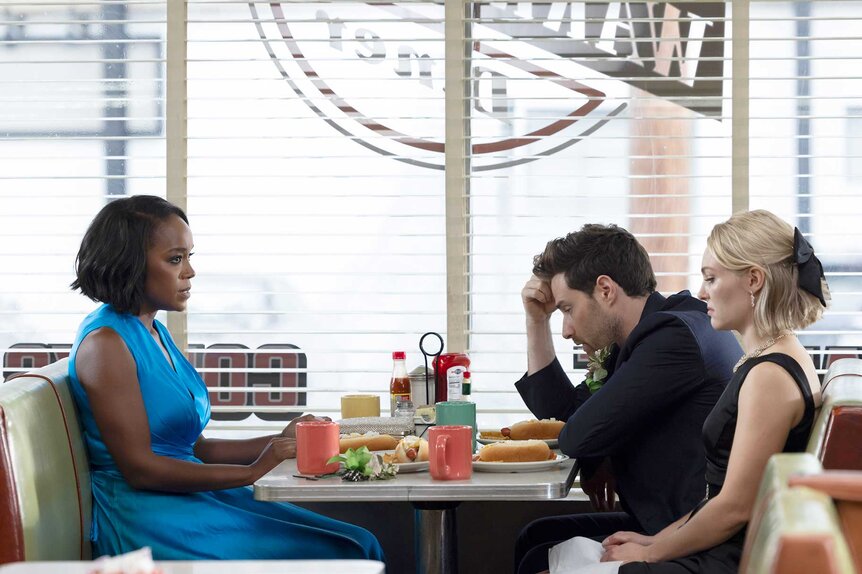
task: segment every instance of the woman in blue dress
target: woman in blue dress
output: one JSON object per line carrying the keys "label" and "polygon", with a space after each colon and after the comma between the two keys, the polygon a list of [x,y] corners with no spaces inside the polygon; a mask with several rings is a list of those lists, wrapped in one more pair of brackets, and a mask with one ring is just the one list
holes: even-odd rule
{"label": "woman in blue dress", "polygon": [[211,417],[206,385],[154,315],[160,310],[184,311],[195,274],[189,261],[193,244],[187,217],[181,209],[156,196],[136,196],[111,202],[100,211],[85,234],[77,257],[74,289],[103,304],[81,324],[70,355],[69,370],[72,390],[81,418],[90,461],[93,499],[92,543],[95,555],[113,555],[149,546],[158,560],[231,559],[384,559],[381,547],[371,532],[288,504],[256,501],[247,487],[296,452],[295,420],[278,435],[244,440],[206,439],[201,433]]}

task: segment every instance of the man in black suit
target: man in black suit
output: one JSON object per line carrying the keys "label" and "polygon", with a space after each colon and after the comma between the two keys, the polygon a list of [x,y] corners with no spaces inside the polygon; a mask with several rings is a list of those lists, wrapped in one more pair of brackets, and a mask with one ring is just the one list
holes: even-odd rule
{"label": "man in black suit", "polygon": [[[701,435],[703,422],[731,378],[733,366],[743,353],[731,333],[713,330],[705,304],[684,291],[666,298],[656,291],[656,280],[646,251],[629,232],[619,227],[590,224],[564,238],[552,240],[534,261],[533,276],[521,292],[527,320],[528,372],[515,386],[536,418],[554,418],[567,421],[559,437],[560,450],[581,462],[582,485],[596,509],[607,512],[554,517],[534,521],[520,533],[515,552],[515,566],[518,573],[531,574],[548,568],[548,549],[554,545],[577,535],[600,539],[622,529],[653,535],[693,508],[705,495],[705,458]],[[555,357],[549,319],[557,308],[563,313],[563,337],[583,346],[588,355],[609,346],[612,352],[604,365],[608,373],[601,387],[592,392],[586,382],[574,387]],[[623,512],[610,512],[617,489]]]}

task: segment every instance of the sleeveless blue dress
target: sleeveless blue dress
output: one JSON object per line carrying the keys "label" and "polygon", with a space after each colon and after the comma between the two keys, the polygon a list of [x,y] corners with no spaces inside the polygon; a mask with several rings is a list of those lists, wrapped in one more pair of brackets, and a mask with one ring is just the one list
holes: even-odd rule
{"label": "sleeveless blue dress", "polygon": [[384,561],[383,552],[376,538],[365,529],[328,518],[290,504],[256,501],[249,487],[181,494],[134,489],[124,479],[103,441],[87,397],[76,373],[76,354],[82,340],[95,329],[107,327],[119,334],[133,356],[150,429],[152,450],[159,455],[202,464],[194,455],[193,446],[210,418],[210,404],[204,381],[175,345],[165,327],[155,320],[155,327],[173,362],[173,367],[137,316],[117,313],[111,305],[103,305],[87,317],[80,326],[70,355],[69,370],[72,391],[79,413],[90,460],[93,499],[92,542],[95,556],[120,554],[149,545],[158,560],[235,559],[370,559]]}

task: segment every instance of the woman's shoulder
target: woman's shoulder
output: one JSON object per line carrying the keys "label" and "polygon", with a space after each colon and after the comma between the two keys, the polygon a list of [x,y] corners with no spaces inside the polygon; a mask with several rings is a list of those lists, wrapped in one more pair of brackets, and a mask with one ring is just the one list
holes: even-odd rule
{"label": "woman's shoulder", "polygon": [[103,357],[108,358],[116,356],[127,350],[127,347],[121,335],[115,330],[109,327],[99,327],[94,329],[83,339],[78,347],[76,355],[79,360],[90,361],[99,357]]}
{"label": "woman's shoulder", "polygon": [[107,351],[108,352],[127,347],[131,320],[138,320],[130,315],[119,313],[110,305],[104,304],[88,315],[82,323],[79,329],[73,354]]}
{"label": "woman's shoulder", "polygon": [[789,398],[800,398],[800,392],[802,396],[814,394],[819,384],[813,362],[807,352],[799,350],[792,345],[787,345],[776,349],[755,359],[746,376],[743,388],[749,396],[762,396],[763,400],[775,399],[779,396],[785,396]]}

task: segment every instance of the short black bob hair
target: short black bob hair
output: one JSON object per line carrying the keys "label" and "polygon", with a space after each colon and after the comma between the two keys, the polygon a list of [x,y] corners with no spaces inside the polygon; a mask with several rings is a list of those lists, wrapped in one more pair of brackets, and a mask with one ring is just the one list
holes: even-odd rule
{"label": "short black bob hair", "polygon": [[175,215],[188,224],[188,218],[182,209],[159,197],[146,195],[138,195],[112,201],[102,208],[91,223],[84,236],[75,262],[76,280],[69,285],[73,290],[80,289],[81,293],[94,301],[111,304],[119,313],[138,314],[142,305],[146,278],[147,254],[153,234],[158,225]]}
{"label": "short black bob hair", "polygon": [[655,291],[657,283],[647,252],[630,232],[615,225],[587,224],[580,230],[548,242],[543,253],[535,256],[533,274],[549,282],[555,275],[563,273],[569,288],[581,291],[592,297],[599,275],[607,275],[623,288],[624,292],[631,297],[648,295]]}

